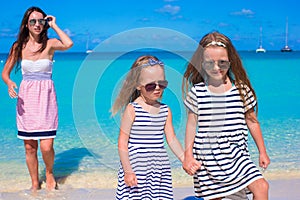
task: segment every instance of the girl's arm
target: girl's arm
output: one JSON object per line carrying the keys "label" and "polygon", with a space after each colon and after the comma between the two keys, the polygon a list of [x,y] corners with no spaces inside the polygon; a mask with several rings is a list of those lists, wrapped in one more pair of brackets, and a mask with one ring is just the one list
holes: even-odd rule
{"label": "girl's arm", "polygon": [[201,163],[196,160],[193,155],[193,148],[195,136],[197,125],[197,115],[194,113],[190,111],[188,111],[188,115],[186,127],[185,140],[185,152],[184,156],[183,169],[190,175],[192,175],[200,168],[201,164]]}
{"label": "girl's arm", "polygon": [[167,142],[170,147],[172,151],[183,164],[184,158],[184,152],[182,146],[178,140],[175,134],[172,122],[172,114],[170,109],[168,107],[168,114],[166,122],[164,131],[165,131]]}
{"label": "girl's arm", "polygon": [[65,32],[60,29],[56,23],[56,18],[53,16],[49,15],[45,18],[51,18],[51,21],[48,21],[49,26],[56,32],[60,39],[60,40],[54,38],[49,40],[52,50],[66,50],[72,47],[73,46],[73,42],[70,38]]}
{"label": "girl's arm", "polygon": [[16,44],[15,42],[13,46],[12,46],[10,51],[11,51],[3,69],[2,73],[2,77],[3,81],[7,84],[8,88],[8,92],[10,97],[12,98],[16,98],[17,96],[17,92],[14,90],[18,88],[17,87],[16,83],[11,80],[10,78],[10,74],[13,68],[16,63],[16,59],[15,61],[14,56],[15,52],[14,51]]}
{"label": "girl's arm", "polygon": [[132,186],[137,185],[137,179],[135,174],[133,170],[132,169],[129,158],[128,148],[128,144],[131,127],[135,116],[134,112],[134,108],[130,105],[128,105],[125,110],[122,118],[119,136],[118,143],[118,147],[119,155],[123,169],[124,173],[125,173],[124,178],[125,183],[129,186]]}
{"label": "girl's arm", "polygon": [[267,154],[266,149],[263,138],[261,129],[255,113],[254,110],[255,109],[252,109],[248,111],[245,116],[246,116],[246,122],[249,130],[255,142],[259,152],[259,164],[262,168],[266,169],[270,163],[270,160]]}

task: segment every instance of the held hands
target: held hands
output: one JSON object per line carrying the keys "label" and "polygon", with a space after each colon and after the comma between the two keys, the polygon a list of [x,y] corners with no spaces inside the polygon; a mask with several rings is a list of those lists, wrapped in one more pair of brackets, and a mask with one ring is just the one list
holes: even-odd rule
{"label": "held hands", "polygon": [[8,93],[11,98],[17,98],[18,96],[16,91],[14,90],[17,89],[17,86],[15,82],[11,81],[7,84],[8,86]]}
{"label": "held hands", "polygon": [[193,157],[189,158],[187,158],[185,157],[183,164],[183,168],[187,174],[190,174],[188,175],[193,176],[196,172],[199,168],[200,170],[201,165],[202,164]]}
{"label": "held hands", "polygon": [[137,186],[137,178],[134,172],[125,172],[124,178],[125,184],[131,187],[133,186]]}

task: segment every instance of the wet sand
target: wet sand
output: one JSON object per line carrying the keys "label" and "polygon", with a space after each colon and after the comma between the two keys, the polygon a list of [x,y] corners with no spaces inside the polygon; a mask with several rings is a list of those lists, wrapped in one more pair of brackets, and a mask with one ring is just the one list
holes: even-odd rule
{"label": "wet sand", "polygon": [[[71,200],[79,200],[83,199],[90,200],[111,200],[115,198],[115,189],[108,189],[86,188],[69,188],[66,186],[61,186],[61,189],[56,191],[51,192],[47,192],[44,190],[38,191],[38,194],[33,194],[28,190],[17,192],[4,192],[0,194],[0,200],[21,200],[26,199],[30,200],[33,199],[56,200],[60,199]],[[280,180],[269,180],[270,186],[270,200],[298,200],[300,197],[300,179],[282,179]],[[193,190],[192,185],[189,187],[174,187],[174,200],[180,200],[193,195]]]}

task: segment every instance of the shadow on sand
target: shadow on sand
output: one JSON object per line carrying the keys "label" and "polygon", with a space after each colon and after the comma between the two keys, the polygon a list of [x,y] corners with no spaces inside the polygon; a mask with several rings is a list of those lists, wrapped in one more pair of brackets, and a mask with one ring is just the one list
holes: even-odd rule
{"label": "shadow on sand", "polygon": [[[57,183],[62,184],[64,184],[67,178],[74,172],[78,170],[81,161],[84,157],[89,156],[94,156],[85,148],[73,148],[68,150],[67,150],[55,155],[54,167],[53,167],[55,178]],[[46,181],[45,180],[45,167],[41,174],[40,182]]]}

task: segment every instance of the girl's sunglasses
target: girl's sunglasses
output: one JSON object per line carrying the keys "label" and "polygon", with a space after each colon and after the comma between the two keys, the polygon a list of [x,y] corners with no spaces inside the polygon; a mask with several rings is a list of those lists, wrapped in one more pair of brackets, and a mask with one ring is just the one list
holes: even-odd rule
{"label": "girl's sunglasses", "polygon": [[44,19],[30,19],[29,22],[30,25],[33,26],[36,24],[37,21],[39,24],[39,25],[43,25],[43,27],[46,23],[46,20]]}
{"label": "girl's sunglasses", "polygon": [[204,61],[202,64],[203,68],[207,69],[208,70],[212,70],[214,68],[215,64],[216,62],[217,64],[218,65],[220,69],[225,70],[229,69],[230,67],[230,62],[225,60],[219,60],[217,61],[211,60],[209,61]]}
{"label": "girl's sunglasses", "polygon": [[167,87],[168,83],[168,81],[166,80],[160,80],[156,82],[153,82],[149,83],[144,86],[146,91],[149,92],[153,91],[155,90],[157,85],[158,85],[160,89],[165,89]]}

